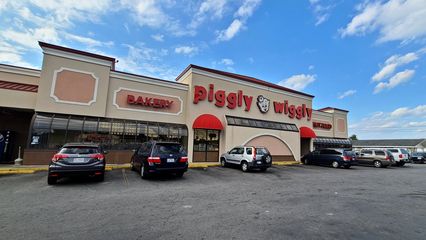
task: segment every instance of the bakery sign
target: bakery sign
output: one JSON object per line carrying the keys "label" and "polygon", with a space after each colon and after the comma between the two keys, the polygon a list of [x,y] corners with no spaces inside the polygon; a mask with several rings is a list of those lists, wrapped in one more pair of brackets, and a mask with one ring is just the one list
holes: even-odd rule
{"label": "bakery sign", "polygon": [[132,89],[124,88],[118,88],[114,93],[114,98],[113,103],[117,109],[124,110],[144,112],[153,112],[163,114],[179,115],[182,112],[183,103],[180,97],[163,94]]}
{"label": "bakery sign", "polygon": [[286,115],[292,119],[301,119],[306,118],[309,122],[312,117],[312,109],[306,106],[306,104],[297,105],[291,104],[288,100],[276,101],[271,100],[264,95],[252,96],[245,94],[242,90],[238,90],[235,92],[227,92],[224,90],[215,90],[214,84],[210,84],[208,89],[202,86],[196,85],[194,87],[193,103],[196,104],[203,101],[207,101],[213,103],[217,107],[221,108],[226,106],[229,109],[241,108],[248,112],[250,111],[254,100],[260,112],[265,114],[272,108],[275,113]]}

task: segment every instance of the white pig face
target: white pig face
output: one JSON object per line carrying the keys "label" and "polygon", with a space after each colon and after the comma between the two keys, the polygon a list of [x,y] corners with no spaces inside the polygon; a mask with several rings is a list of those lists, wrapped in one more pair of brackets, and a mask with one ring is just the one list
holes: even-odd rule
{"label": "white pig face", "polygon": [[263,96],[264,95],[259,95],[257,98],[257,105],[259,109],[262,113],[264,113],[268,112],[270,104],[270,100]]}

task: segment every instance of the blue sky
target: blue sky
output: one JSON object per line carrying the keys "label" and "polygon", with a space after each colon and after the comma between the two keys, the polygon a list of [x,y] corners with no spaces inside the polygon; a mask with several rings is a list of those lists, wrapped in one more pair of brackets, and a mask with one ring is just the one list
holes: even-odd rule
{"label": "blue sky", "polygon": [[41,67],[42,55],[38,40],[118,58],[117,70],[172,80],[190,63],[255,77],[315,95],[314,108],[330,106],[349,110],[349,132],[363,139],[386,138],[426,138],[426,107],[425,94],[426,72],[426,4],[425,0],[355,1],[344,0],[328,1],[324,0],[288,1],[236,0],[232,1],[218,0],[179,1],[175,0],[32,0],[26,1],[0,0],[0,63],[37,68]]}

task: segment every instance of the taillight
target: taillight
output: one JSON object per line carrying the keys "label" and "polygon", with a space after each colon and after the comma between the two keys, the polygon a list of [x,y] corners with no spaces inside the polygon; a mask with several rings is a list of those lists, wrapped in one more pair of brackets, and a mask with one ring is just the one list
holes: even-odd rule
{"label": "taillight", "polygon": [[100,161],[103,161],[104,159],[104,155],[99,153],[97,154],[93,154],[89,155],[89,157],[94,158]]}
{"label": "taillight", "polygon": [[181,157],[179,160],[179,162],[183,163],[188,162],[188,157]]}
{"label": "taillight", "polygon": [[350,156],[343,156],[343,160],[345,161],[349,161],[353,158]]}
{"label": "taillight", "polygon": [[403,158],[403,155],[401,154],[399,154],[399,158]]}
{"label": "taillight", "polygon": [[390,161],[391,160],[390,156],[386,156],[386,160]]}
{"label": "taillight", "polygon": [[256,150],[253,146],[252,150],[253,152],[253,160],[256,160]]}
{"label": "taillight", "polygon": [[159,164],[161,163],[161,161],[160,157],[148,157],[148,160],[147,158],[148,163],[152,163]]}
{"label": "taillight", "polygon": [[55,154],[52,159],[52,162],[56,162],[62,159],[70,157],[66,154]]}

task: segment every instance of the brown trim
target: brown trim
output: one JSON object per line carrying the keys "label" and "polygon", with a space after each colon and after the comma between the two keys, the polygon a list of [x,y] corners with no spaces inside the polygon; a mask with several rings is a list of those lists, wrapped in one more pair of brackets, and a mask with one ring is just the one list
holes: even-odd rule
{"label": "brown trim", "polygon": [[122,74],[124,74],[137,77],[147,78],[152,80],[159,81],[166,83],[174,84],[177,85],[188,86],[188,84],[177,82],[175,82],[167,80],[151,77],[143,75],[136,74],[132,73],[125,72],[114,70],[110,71],[113,72]]}
{"label": "brown trim", "polygon": [[0,89],[14,90],[17,91],[36,92],[35,93],[38,91],[38,87],[37,85],[27,84],[12,82],[4,81],[0,80]]}
{"label": "brown trim", "polygon": [[276,84],[270,83],[266,81],[251,77],[243,75],[237,74],[232,73],[203,67],[191,64],[176,78],[176,81],[185,74],[188,70],[192,68],[202,70],[208,72],[225,76],[230,77],[249,82],[269,87],[289,92],[309,97],[314,98],[314,96],[301,92],[295,90],[280,86]]}
{"label": "brown trim", "polygon": [[346,112],[350,112],[347,110],[336,108],[330,107],[326,107],[324,108],[319,109],[316,111],[321,111],[332,110],[336,110]]}
{"label": "brown trim", "polygon": [[112,63],[112,69],[114,69],[116,59],[111,57],[101,55],[83,51],[65,47],[51,44],[39,41],[39,46],[43,48],[44,47],[58,50],[76,54],[82,55],[86,56],[100,59],[113,62]]}

